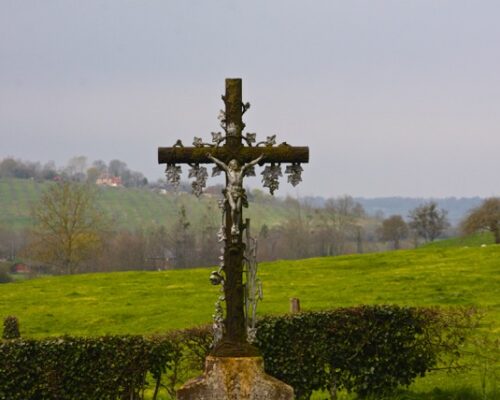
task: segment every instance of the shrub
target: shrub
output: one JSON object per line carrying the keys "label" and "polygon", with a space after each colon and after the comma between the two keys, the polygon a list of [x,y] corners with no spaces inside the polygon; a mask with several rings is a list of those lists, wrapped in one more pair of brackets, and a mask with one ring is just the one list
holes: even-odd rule
{"label": "shrub", "polygon": [[11,277],[5,269],[1,268],[0,269],[0,284],[5,283],[9,283],[13,281],[12,277]]}
{"label": "shrub", "polygon": [[4,324],[2,338],[5,339],[15,339],[20,337],[19,325],[18,320],[15,316],[9,316],[4,319]]}
{"label": "shrub", "polygon": [[156,385],[155,394],[160,385],[164,387],[171,398],[174,399],[176,395],[176,388],[190,378],[192,371],[203,371],[206,356],[209,354],[213,340],[211,328],[207,326],[204,326],[175,331],[168,333],[165,338],[171,344],[172,352],[171,363],[163,378],[159,375]]}

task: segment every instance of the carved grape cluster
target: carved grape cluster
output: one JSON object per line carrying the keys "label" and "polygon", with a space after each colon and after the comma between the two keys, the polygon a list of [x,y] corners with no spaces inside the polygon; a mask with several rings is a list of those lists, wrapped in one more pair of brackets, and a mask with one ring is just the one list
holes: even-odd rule
{"label": "carved grape cluster", "polygon": [[301,175],[303,171],[303,169],[300,164],[295,163],[287,166],[285,172],[288,176],[288,182],[294,186],[294,187],[298,185],[302,180],[302,179]]}
{"label": "carved grape cluster", "polygon": [[281,165],[271,164],[270,166],[266,166],[264,170],[261,174],[262,174],[263,178],[262,177],[263,186],[269,188],[270,193],[273,195],[275,190],[279,189],[279,178],[282,176]]}
{"label": "carved grape cluster", "polygon": [[182,171],[181,167],[174,164],[167,164],[166,170],[165,170],[167,182],[169,183],[176,188],[178,187],[180,183],[180,179]]}
{"label": "carved grape cluster", "polygon": [[204,186],[206,188],[206,181],[208,176],[207,168],[201,167],[197,164],[192,166],[189,172],[189,178],[195,178],[195,180],[192,184],[193,193],[198,197],[202,194]]}

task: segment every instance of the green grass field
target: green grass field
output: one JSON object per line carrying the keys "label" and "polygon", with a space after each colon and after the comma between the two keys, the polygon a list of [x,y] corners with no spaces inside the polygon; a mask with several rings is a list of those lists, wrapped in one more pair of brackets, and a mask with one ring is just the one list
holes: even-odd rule
{"label": "green grass field", "polygon": [[[500,337],[500,246],[491,244],[481,248],[488,236],[466,240],[458,239],[440,242],[419,249],[370,254],[265,263],[260,265],[260,276],[263,282],[265,297],[259,308],[260,314],[278,314],[287,312],[289,297],[299,297],[304,310],[315,310],[361,304],[393,304],[423,306],[476,306],[487,312],[482,327],[495,337]],[[76,335],[129,334],[146,334],[201,324],[209,322],[218,290],[208,283],[209,268],[160,272],[134,272],[48,277],[0,285],[0,318],[10,315],[16,315],[20,320],[22,336],[29,337],[69,334]],[[417,381],[413,389],[416,393],[428,393],[436,386],[456,393],[463,385],[478,388],[480,378],[474,374],[466,374],[458,378],[441,373],[436,373]]]}
{"label": "green grass field", "polygon": [[[188,216],[191,223],[196,227],[201,224],[206,215],[212,216],[217,215],[217,201],[220,196],[211,196],[205,195],[198,199],[194,196],[183,193],[173,193],[161,194],[145,189],[100,187],[98,191],[98,199],[100,207],[116,222],[115,226],[128,229],[143,228],[155,225],[161,225],[172,226],[178,218],[180,208],[183,204],[189,212]],[[32,227],[31,208],[39,198],[42,192],[54,183],[23,179],[0,179],[0,226],[15,230]],[[294,211],[286,207],[280,202],[270,197],[266,197],[266,201],[254,202],[249,209],[245,211],[245,216],[252,219],[254,228],[258,229],[264,223],[270,226],[277,225],[291,215]],[[215,223],[219,223],[218,218]]]}
{"label": "green grass field", "polygon": [[[287,312],[289,297],[299,297],[304,310],[314,310],[361,304],[440,305],[446,306],[463,305],[479,306],[487,312],[486,321],[494,324],[492,332],[500,334],[500,246],[490,244],[486,247],[430,247],[413,250],[265,263],[260,264],[260,277],[263,282],[265,298],[258,311],[262,314]],[[209,322],[217,290],[208,283],[209,268],[158,272],[124,272],[46,277],[0,285],[0,317],[13,314],[21,319],[23,335],[36,337],[65,334],[86,335],[99,335],[107,333],[151,333]]]}

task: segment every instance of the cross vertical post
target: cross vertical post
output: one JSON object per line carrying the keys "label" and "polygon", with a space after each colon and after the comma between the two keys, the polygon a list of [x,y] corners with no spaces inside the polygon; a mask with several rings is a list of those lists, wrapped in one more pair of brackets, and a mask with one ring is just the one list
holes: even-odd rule
{"label": "cross vertical post", "polygon": [[275,147],[276,135],[268,136],[267,140],[256,143],[256,133],[243,133],[245,126],[241,118],[251,104],[242,102],[242,82],[239,78],[225,80],[225,93],[222,97],[226,108],[221,117],[221,126],[226,133],[212,132],[212,144],[204,143],[202,139],[195,137],[193,147],[185,147],[179,140],[174,147],[159,147],[158,152],[158,162],[167,164],[166,174],[169,182],[178,184],[180,180],[180,168],[175,164],[186,163],[191,166],[190,177],[197,178],[192,187],[195,194],[200,195],[207,178],[207,170],[198,164],[215,163],[220,172],[224,170],[226,177],[226,186],[224,190],[224,225],[221,230],[221,238],[224,242],[223,261],[219,272],[213,271],[215,284],[222,283],[226,308],[222,338],[212,351],[212,355],[222,357],[250,357],[258,355],[258,350],[247,341],[247,330],[245,312],[245,285],[243,281],[245,244],[243,240],[243,232],[246,227],[243,222],[242,207],[248,206],[245,190],[243,186],[243,177],[253,174],[254,165],[268,164],[262,173],[264,185],[270,189],[271,195],[279,186],[278,178],[282,175],[280,163],[291,163],[286,169],[285,173],[289,174],[288,181],[294,186],[301,181],[301,163],[308,163],[310,150],[306,147],[292,147],[285,142]]}
{"label": "cross vertical post", "polygon": [[[221,355],[237,352],[241,355],[255,355],[256,350],[248,346],[247,342],[246,323],[244,309],[243,262],[245,246],[242,241],[243,223],[240,215],[237,240],[226,240],[224,254],[225,276],[224,294],[226,302],[225,328],[223,338],[214,350],[214,354]],[[243,110],[242,93],[242,79],[226,79],[226,89],[224,97],[226,125],[228,128],[226,146],[231,156],[237,160],[239,151],[242,146],[242,133],[244,126],[242,119]],[[225,230],[226,239],[233,235],[231,231],[233,223],[231,216],[230,205],[225,203],[225,215],[226,219]],[[226,176],[226,187],[228,182]]]}

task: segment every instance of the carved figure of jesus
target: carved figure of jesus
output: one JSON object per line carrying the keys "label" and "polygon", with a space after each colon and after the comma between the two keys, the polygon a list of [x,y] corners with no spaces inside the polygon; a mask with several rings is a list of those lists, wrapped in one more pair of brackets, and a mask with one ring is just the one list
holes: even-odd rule
{"label": "carved figure of jesus", "polygon": [[232,235],[239,235],[239,226],[242,206],[247,202],[245,191],[243,187],[243,179],[248,169],[254,166],[261,161],[264,156],[263,154],[254,160],[241,166],[236,159],[232,159],[227,165],[207,152],[207,157],[211,159],[215,164],[225,171],[227,179],[227,185],[224,194],[226,199],[230,205],[232,225],[231,232]]}

